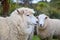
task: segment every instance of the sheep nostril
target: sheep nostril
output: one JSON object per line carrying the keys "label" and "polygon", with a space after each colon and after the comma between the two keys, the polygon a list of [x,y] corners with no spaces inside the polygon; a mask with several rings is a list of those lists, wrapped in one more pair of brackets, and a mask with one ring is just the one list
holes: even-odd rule
{"label": "sheep nostril", "polygon": [[42,27],[42,24],[40,24],[40,27]]}

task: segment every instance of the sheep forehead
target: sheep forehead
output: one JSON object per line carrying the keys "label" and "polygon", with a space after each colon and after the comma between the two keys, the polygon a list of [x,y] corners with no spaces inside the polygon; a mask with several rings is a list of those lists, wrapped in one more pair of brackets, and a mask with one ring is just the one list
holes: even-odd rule
{"label": "sheep forehead", "polygon": [[40,14],[42,15],[39,15],[39,19],[45,19],[43,18],[48,17],[44,14]]}
{"label": "sheep forehead", "polygon": [[29,8],[22,7],[22,8],[17,9],[21,11],[22,10],[24,10],[22,11],[27,10],[27,12],[35,13],[35,11],[33,9]]}

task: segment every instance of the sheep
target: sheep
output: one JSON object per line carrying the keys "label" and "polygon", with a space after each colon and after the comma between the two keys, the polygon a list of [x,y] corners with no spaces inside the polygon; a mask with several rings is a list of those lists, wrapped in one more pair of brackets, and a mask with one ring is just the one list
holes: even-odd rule
{"label": "sheep", "polygon": [[52,40],[53,36],[55,36],[60,40],[60,20],[58,19],[52,19],[47,16],[48,15],[42,14],[37,17],[38,19],[37,31],[37,35],[42,39],[40,40]]}
{"label": "sheep", "polygon": [[36,12],[32,9],[30,8],[21,7],[23,8],[19,8],[12,12],[10,16],[5,18],[4,17],[0,17],[0,40],[28,40],[28,38],[32,31],[34,27],[30,27],[36,25],[37,23],[36,22],[37,20],[36,17],[32,14]]}

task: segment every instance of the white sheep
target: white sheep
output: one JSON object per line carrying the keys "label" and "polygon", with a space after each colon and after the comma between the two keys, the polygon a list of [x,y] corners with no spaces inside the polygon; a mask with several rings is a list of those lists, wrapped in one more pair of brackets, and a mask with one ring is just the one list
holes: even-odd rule
{"label": "white sheep", "polygon": [[42,39],[40,40],[52,40],[53,36],[55,36],[60,40],[60,20],[58,19],[52,19],[47,16],[48,15],[42,14],[37,17],[39,21],[38,24],[37,28],[37,32],[38,36]]}
{"label": "white sheep", "polygon": [[20,8],[12,12],[10,16],[5,18],[4,17],[0,17],[0,40],[28,40],[28,38],[32,31],[34,27],[30,27],[37,24],[36,22],[37,20],[33,14],[31,13],[34,13],[34,10],[29,8],[25,8],[23,7],[21,8]]}

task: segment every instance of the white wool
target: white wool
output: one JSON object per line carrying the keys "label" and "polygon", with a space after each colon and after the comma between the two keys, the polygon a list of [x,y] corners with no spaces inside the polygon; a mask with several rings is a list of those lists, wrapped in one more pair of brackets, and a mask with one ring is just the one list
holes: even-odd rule
{"label": "white wool", "polygon": [[[19,15],[17,11],[18,10],[19,10],[19,12],[26,10],[31,11],[33,13],[33,12],[34,11],[29,8],[23,8],[25,7],[21,8],[18,9],[13,12],[12,13],[10,16],[5,18],[1,17],[0,18],[0,40],[27,40],[33,29],[33,27],[30,27],[34,24],[30,25],[31,24],[28,25],[27,21],[26,17],[27,18],[25,14],[28,14],[26,13],[23,15]],[[31,17],[36,19],[34,20],[36,20],[37,19],[33,16]],[[31,19],[30,18],[30,20],[31,20]],[[36,22],[37,21],[35,21],[35,22]],[[33,15],[33,14],[32,14],[32,15]]]}
{"label": "white wool", "polygon": [[[46,19],[46,22],[44,23],[45,26],[43,26],[43,28],[40,27],[39,24],[37,28],[37,32],[41,39],[48,39],[48,40],[52,40],[53,36],[56,36],[60,40],[60,36],[59,36],[60,35],[60,31],[59,30],[60,30],[60,20],[59,19],[51,19],[49,17]],[[46,15],[44,16],[45,17]],[[38,16],[39,17],[39,16]],[[45,27],[45,28],[44,28]]]}

